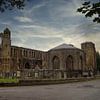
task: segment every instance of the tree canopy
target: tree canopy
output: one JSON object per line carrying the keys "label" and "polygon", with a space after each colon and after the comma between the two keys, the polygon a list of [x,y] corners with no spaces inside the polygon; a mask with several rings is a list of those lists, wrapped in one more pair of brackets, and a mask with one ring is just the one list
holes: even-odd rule
{"label": "tree canopy", "polygon": [[0,0],[0,12],[3,12],[7,10],[13,10],[15,8],[19,9],[23,9],[25,5],[25,1],[28,1],[26,0]]}
{"label": "tree canopy", "polygon": [[95,22],[100,23],[100,1],[99,1],[95,3],[93,3],[89,1],[85,2],[85,0],[81,7],[77,9],[77,11],[85,15],[85,17],[92,17],[93,18],[93,22]]}

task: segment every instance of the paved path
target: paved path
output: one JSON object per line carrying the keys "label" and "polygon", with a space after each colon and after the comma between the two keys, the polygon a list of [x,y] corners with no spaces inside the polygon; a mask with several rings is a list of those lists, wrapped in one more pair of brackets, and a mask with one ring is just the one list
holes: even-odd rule
{"label": "paved path", "polygon": [[54,85],[38,86],[29,86],[25,87],[27,86],[19,87],[8,87],[0,88],[0,100],[100,100],[100,80],[95,80],[93,81],[86,82],[74,83],[64,84]]}

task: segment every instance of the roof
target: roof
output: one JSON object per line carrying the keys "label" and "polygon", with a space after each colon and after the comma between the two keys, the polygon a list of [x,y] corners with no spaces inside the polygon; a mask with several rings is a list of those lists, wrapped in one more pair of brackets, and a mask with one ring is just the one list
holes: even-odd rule
{"label": "roof", "polygon": [[69,44],[64,44],[66,43],[62,44],[51,49],[51,50],[64,49],[77,49],[77,48],[73,46],[75,45]]}

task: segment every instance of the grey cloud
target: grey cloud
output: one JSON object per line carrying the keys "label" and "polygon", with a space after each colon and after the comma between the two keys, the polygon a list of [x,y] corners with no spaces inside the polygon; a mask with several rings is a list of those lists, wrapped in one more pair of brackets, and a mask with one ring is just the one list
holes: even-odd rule
{"label": "grey cloud", "polygon": [[[26,39],[28,40],[24,43],[27,45],[32,45],[33,44],[33,48],[38,49],[36,48],[41,49],[47,50],[46,49],[51,47],[51,45],[54,45],[58,43],[61,43],[63,40],[60,38],[52,37],[54,38],[41,38],[36,37],[32,38]],[[32,44],[30,44],[31,42]]]}
{"label": "grey cloud", "polygon": [[77,27],[79,31],[80,29],[80,32],[85,33],[86,37],[88,34],[98,34],[100,31],[100,25],[98,24],[92,23],[91,22],[82,24],[78,27]]}
{"label": "grey cloud", "polygon": [[[12,38],[13,44],[14,45],[27,47],[25,48],[31,48],[35,49],[46,50],[50,48],[51,47],[53,47],[50,45],[54,45],[62,42],[63,41],[62,38],[57,38],[55,37],[51,38],[47,38],[33,37],[28,37],[30,38],[26,37],[28,38]],[[43,44],[44,44],[44,45],[43,46]]]}

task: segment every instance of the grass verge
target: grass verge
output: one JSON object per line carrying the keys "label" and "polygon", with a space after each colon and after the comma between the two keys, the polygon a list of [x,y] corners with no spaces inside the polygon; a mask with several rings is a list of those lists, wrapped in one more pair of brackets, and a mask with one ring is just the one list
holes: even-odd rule
{"label": "grass verge", "polygon": [[18,79],[14,78],[0,78],[0,83],[18,83],[20,81]]}

